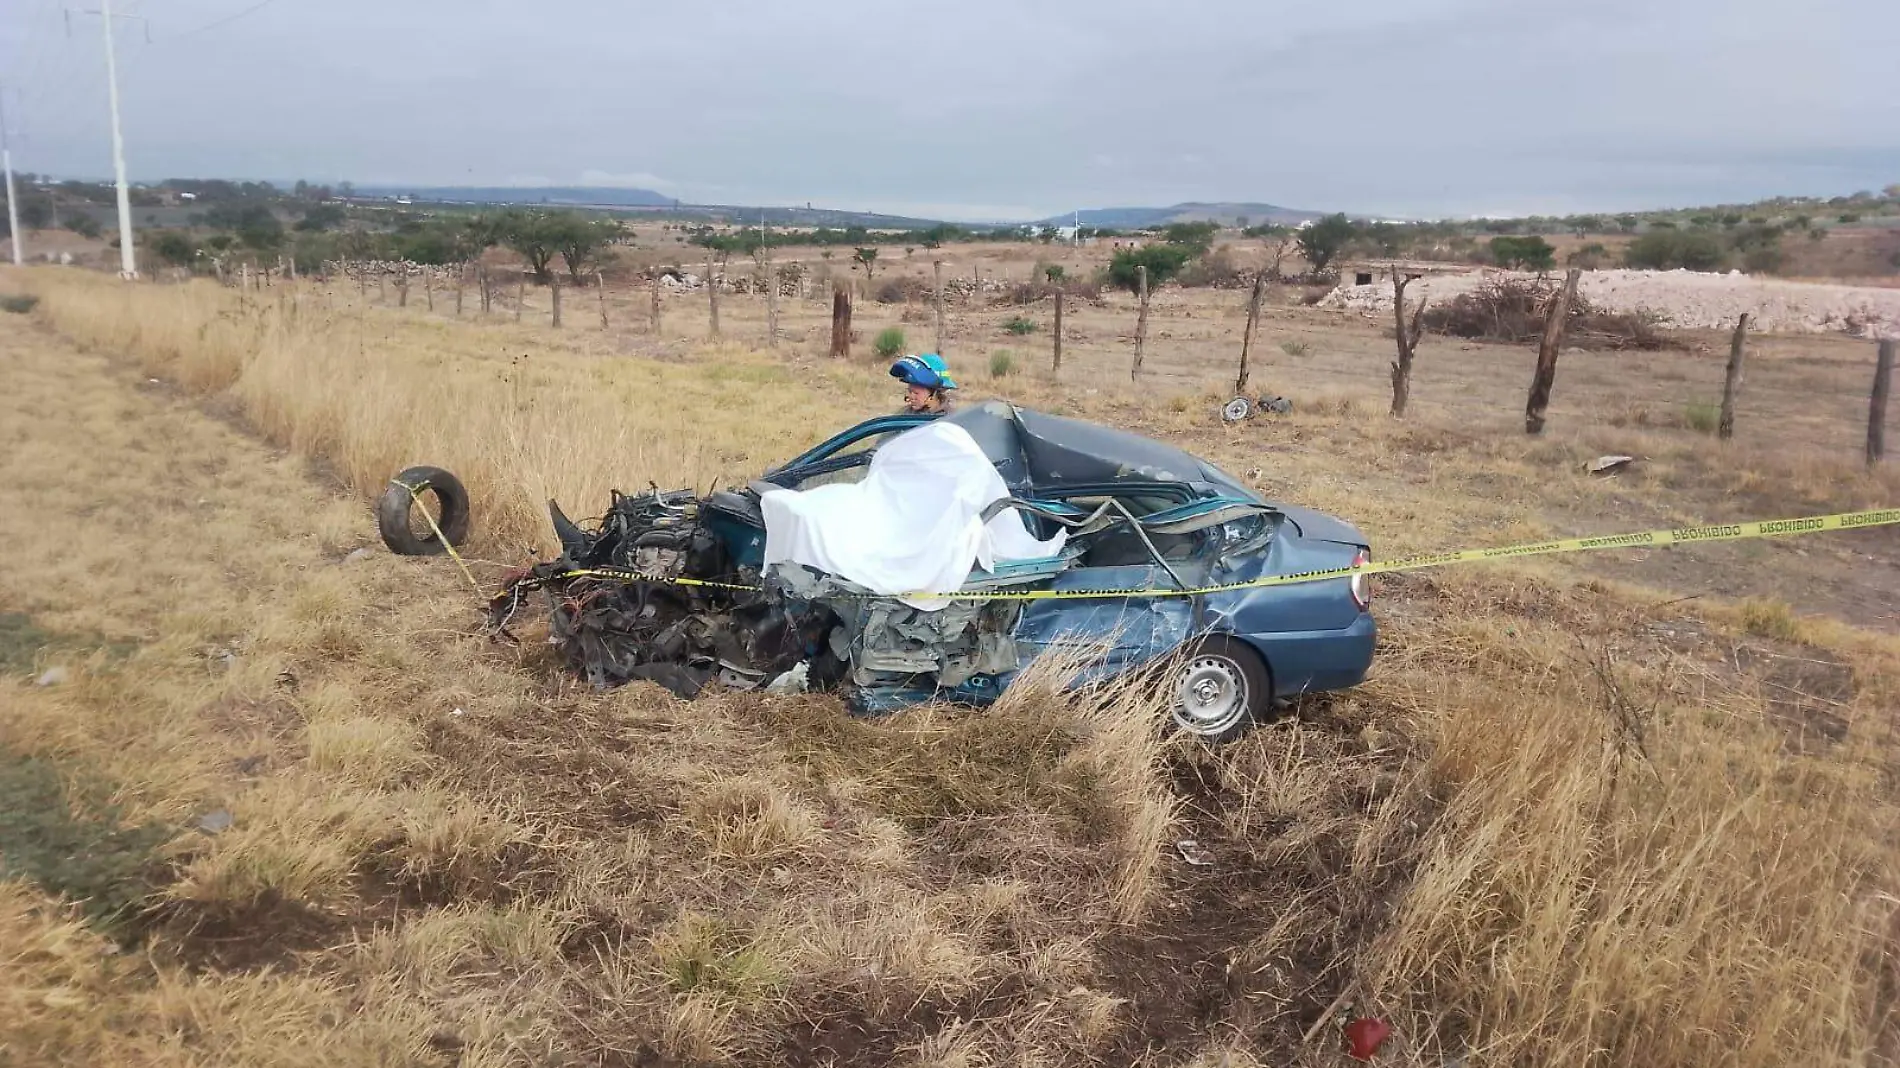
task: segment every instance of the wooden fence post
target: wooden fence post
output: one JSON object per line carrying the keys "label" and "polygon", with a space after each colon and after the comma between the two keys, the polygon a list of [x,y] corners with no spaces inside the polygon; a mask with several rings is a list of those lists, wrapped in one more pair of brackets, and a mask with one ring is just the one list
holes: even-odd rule
{"label": "wooden fence post", "polygon": [[1059,374],[1062,360],[1063,330],[1065,291],[1059,288],[1055,292],[1053,339],[1053,353],[1052,374]]}
{"label": "wooden fence post", "polygon": [[1404,289],[1417,276],[1405,274],[1394,267],[1393,278],[1395,293],[1395,325],[1398,353],[1398,358],[1391,366],[1391,378],[1393,397],[1389,415],[1393,418],[1404,418],[1409,401],[1409,386],[1415,352],[1421,334],[1426,302],[1422,299],[1408,326],[1405,310]]}
{"label": "wooden fence post", "polygon": [[465,267],[458,267],[455,277],[455,316],[459,319],[463,312],[463,299],[466,271]]}
{"label": "wooden fence post", "polygon": [[1248,384],[1250,348],[1255,334],[1260,312],[1266,275],[1265,270],[1258,271],[1251,292],[1248,315],[1243,335],[1243,344],[1240,356],[1237,377],[1234,391],[1236,395],[1244,394]]}
{"label": "wooden fence post", "polygon": [[434,312],[433,289],[433,276],[425,270],[423,277],[424,282],[425,298],[426,307],[429,312]]}
{"label": "wooden fence post", "polygon": [[1136,380],[1142,367],[1150,297],[1147,269],[1145,265],[1137,265],[1137,274],[1139,307],[1135,341],[1134,357],[1131,366],[1131,381]]}
{"label": "wooden fence post", "polygon": [[605,333],[609,328],[609,320],[605,294],[604,278],[601,271],[597,268],[594,273],[594,278],[597,290],[601,328]]}
{"label": "wooden fence post", "polygon": [[[943,261],[937,259],[933,264],[933,296],[935,319],[936,346],[935,351],[940,356],[944,355],[946,346],[942,272]],[[1058,304],[1058,323],[1060,320],[1060,305]]]}
{"label": "wooden fence post", "polygon": [[651,331],[656,335],[660,334],[661,326],[661,279],[662,273],[656,268],[653,273],[651,283],[651,299],[650,322]]}
{"label": "wooden fence post", "polygon": [[397,277],[396,286],[398,294],[398,307],[406,307],[409,291],[409,279],[406,266]]}
{"label": "wooden fence post", "polygon": [[515,309],[514,314],[514,321],[520,323],[525,303],[525,272],[518,277]]}
{"label": "wooden fence post", "polygon": [[1726,369],[1724,391],[1718,426],[1718,437],[1722,440],[1729,440],[1733,436],[1735,398],[1743,379],[1746,333],[1749,321],[1749,313],[1741,313],[1732,339],[1731,350]]}
{"label": "wooden fence post", "polygon": [[767,272],[767,348],[776,348],[778,343],[779,329],[779,308],[780,270],[776,264],[771,264]]}
{"label": "wooden fence post", "polygon": [[1876,373],[1870,399],[1870,412],[1867,441],[1867,463],[1870,467],[1878,463],[1884,456],[1884,428],[1887,404],[1895,360],[1896,342],[1891,339],[1879,343]]}
{"label": "wooden fence post", "polygon": [[552,328],[559,329],[562,324],[562,287],[558,273],[550,276],[549,290],[550,288],[552,313]]}
{"label": "wooden fence post", "polygon": [[717,279],[714,272],[715,266],[715,259],[708,257],[706,282],[709,296],[710,318],[710,335],[715,338],[720,335],[719,304]]}
{"label": "wooden fence post", "polygon": [[1579,267],[1568,270],[1563,287],[1553,299],[1546,321],[1544,334],[1540,344],[1537,363],[1526,411],[1526,433],[1530,435],[1542,434],[1559,352],[1565,331],[1570,303],[1574,298],[1582,272]]}
{"label": "wooden fence post", "polygon": [[852,310],[849,283],[833,282],[832,332],[831,333],[830,356],[839,359],[848,359],[849,352]]}

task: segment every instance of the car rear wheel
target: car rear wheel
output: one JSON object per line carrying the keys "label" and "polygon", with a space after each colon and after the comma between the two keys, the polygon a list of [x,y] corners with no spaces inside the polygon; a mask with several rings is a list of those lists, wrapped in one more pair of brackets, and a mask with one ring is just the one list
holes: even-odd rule
{"label": "car rear wheel", "polygon": [[1268,671],[1259,656],[1240,640],[1224,635],[1212,635],[1188,644],[1171,675],[1169,691],[1172,723],[1180,730],[1213,743],[1225,742],[1238,737],[1270,709],[1271,689]]}

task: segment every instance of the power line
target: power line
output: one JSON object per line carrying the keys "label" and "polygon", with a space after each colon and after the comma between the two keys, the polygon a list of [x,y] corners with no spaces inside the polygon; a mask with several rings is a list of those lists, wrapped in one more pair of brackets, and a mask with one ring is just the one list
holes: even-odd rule
{"label": "power line", "polygon": [[170,40],[174,40],[189,37],[224,26],[248,16],[272,4],[276,0],[258,0],[260,1],[233,14],[196,28],[177,35]]}

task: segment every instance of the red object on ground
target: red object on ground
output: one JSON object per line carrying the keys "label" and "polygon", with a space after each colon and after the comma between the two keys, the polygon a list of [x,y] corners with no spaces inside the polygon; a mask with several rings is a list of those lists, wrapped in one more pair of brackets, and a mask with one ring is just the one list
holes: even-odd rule
{"label": "red object on ground", "polygon": [[1354,1058],[1363,1061],[1371,1059],[1391,1033],[1391,1025],[1384,1020],[1375,1018],[1358,1018],[1347,1024],[1344,1031],[1348,1054]]}

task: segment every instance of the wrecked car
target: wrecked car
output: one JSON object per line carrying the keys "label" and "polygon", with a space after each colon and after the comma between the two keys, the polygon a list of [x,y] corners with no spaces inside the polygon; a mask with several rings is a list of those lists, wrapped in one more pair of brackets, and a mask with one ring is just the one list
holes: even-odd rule
{"label": "wrecked car", "polygon": [[[875,715],[932,699],[987,704],[1046,651],[1087,651],[1076,685],[1147,670],[1166,691],[1176,727],[1209,740],[1231,739],[1284,699],[1357,685],[1370,668],[1376,633],[1366,575],[1239,589],[1262,577],[1355,567],[1370,559],[1367,539],[1351,525],[1319,512],[1263,499],[1215,466],[1168,445],[1128,432],[992,400],[942,417],[902,414],[873,418],[835,435],[739,489],[615,492],[603,516],[578,524],[549,502],[561,556],[512,573],[490,606],[491,625],[502,634],[537,600],[545,600],[552,643],[583,678],[603,689],[643,678],[690,698],[711,682],[738,688],[842,690],[852,712]],[[909,587],[922,574],[935,587]]]}

